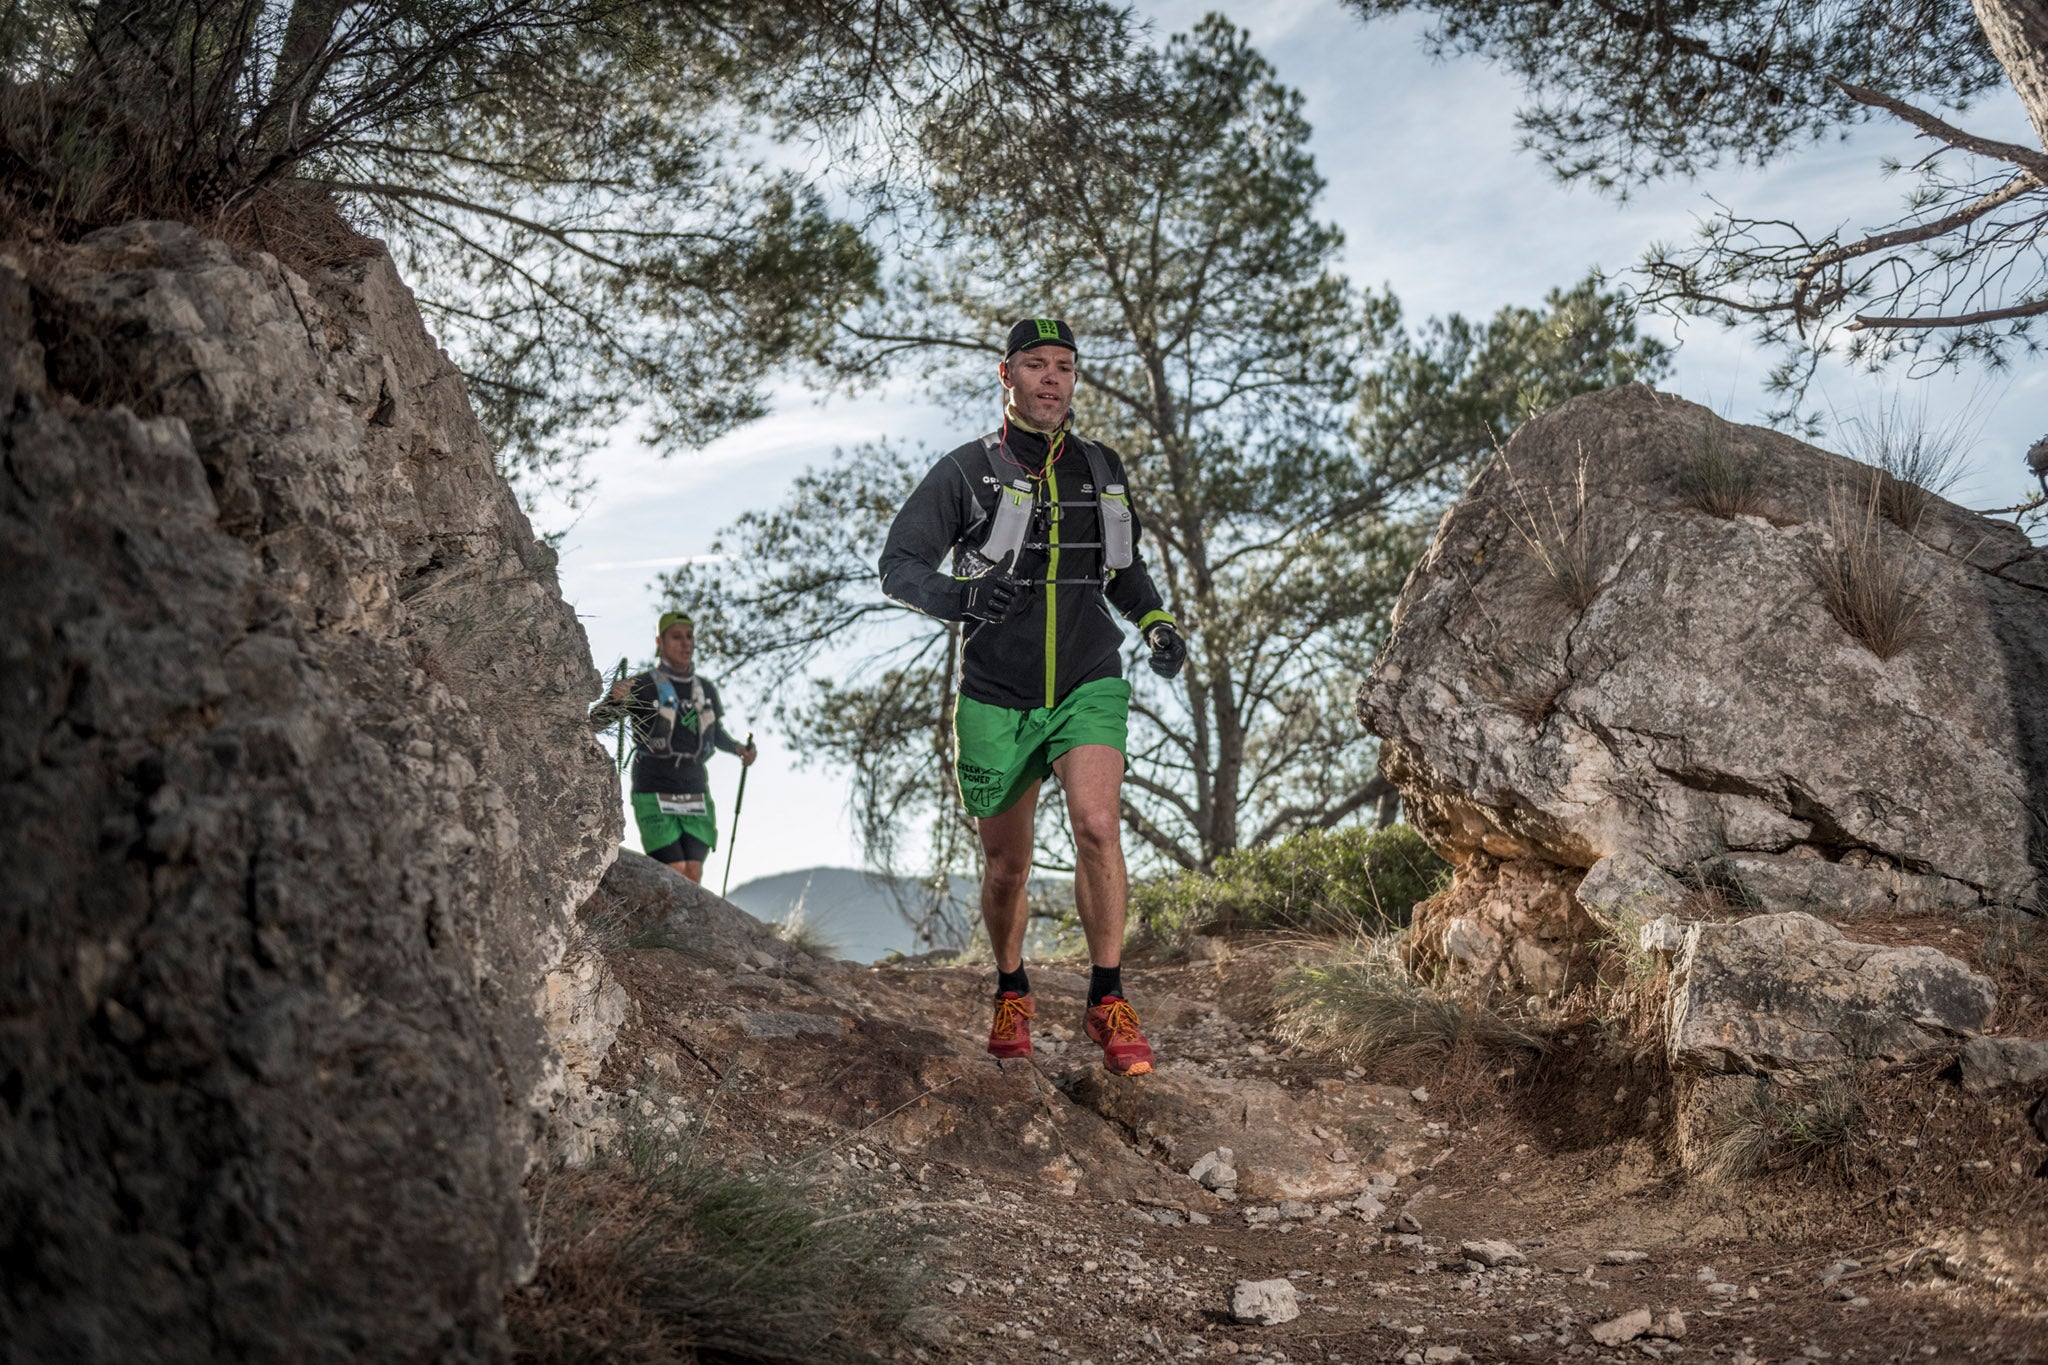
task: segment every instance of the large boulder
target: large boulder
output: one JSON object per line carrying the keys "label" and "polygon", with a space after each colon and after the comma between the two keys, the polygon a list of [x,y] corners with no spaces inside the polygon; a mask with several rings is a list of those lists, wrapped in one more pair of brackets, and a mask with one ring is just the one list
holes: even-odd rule
{"label": "large boulder", "polygon": [[8,1249],[0,1337],[21,1361],[486,1360],[502,1355],[501,1296],[532,1264],[520,1187],[563,1072],[542,1028],[537,992],[617,843],[617,786],[582,717],[598,685],[582,633],[473,416],[459,375],[426,335],[411,297],[377,250],[308,279],[174,225],[144,223],[0,261],[0,554],[7,589],[0,605],[0,866],[0,1214]]}
{"label": "large boulder", "polygon": [[1666,1007],[1667,1045],[1673,1066],[1696,1073],[1820,1075],[1860,1061],[1903,1062],[1953,1047],[1986,1027],[1998,997],[1991,981],[1956,960],[1926,946],[1893,947],[1857,942],[1810,915],[1795,912],[1752,916],[1732,923],[1698,923],[1689,927],[1673,965]]}
{"label": "large boulder", "polygon": [[[1665,881],[1718,885],[1740,910],[1957,914],[1992,905],[2043,909],[2048,850],[2048,707],[2048,556],[2016,529],[1933,498],[1918,515],[1868,528],[1878,561],[1899,566],[1922,597],[1925,630],[1883,659],[1832,616],[1817,579],[1818,556],[1866,506],[1872,470],[1769,430],[1730,425],[1702,408],[1636,385],[1578,398],[1526,424],[1447,515],[1401,596],[1392,634],[1358,700],[1362,720],[1383,740],[1382,765],[1431,844],[1460,866],[1533,858],[1575,871],[1624,854],[1648,864],[1597,879],[1591,914]],[[1749,471],[1755,514],[1715,516],[1701,506],[1701,469]]]}

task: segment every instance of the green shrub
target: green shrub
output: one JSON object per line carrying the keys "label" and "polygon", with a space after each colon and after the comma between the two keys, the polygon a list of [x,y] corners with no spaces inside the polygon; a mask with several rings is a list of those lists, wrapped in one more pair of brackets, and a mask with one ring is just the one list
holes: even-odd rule
{"label": "green shrub", "polygon": [[1434,854],[1411,825],[1399,824],[1380,829],[1356,827],[1330,832],[1317,830],[1219,859],[1214,875],[1186,871],[1133,888],[1131,910],[1142,926],[1159,937],[1175,937],[1207,926],[1237,929],[1278,928],[1344,935],[1376,933],[1409,924],[1414,905],[1442,888],[1450,876],[1450,866]]}

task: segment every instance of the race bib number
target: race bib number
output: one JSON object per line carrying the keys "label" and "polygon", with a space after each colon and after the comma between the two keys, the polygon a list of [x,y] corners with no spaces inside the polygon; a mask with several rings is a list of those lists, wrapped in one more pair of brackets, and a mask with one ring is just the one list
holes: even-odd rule
{"label": "race bib number", "polygon": [[678,794],[656,793],[657,809],[662,813],[680,816],[703,816],[709,811],[705,794]]}

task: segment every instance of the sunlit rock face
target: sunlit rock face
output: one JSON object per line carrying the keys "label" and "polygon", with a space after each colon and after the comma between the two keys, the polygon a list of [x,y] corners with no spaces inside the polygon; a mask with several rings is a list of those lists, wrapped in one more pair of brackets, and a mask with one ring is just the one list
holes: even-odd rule
{"label": "sunlit rock face", "polygon": [[[1705,409],[1637,385],[1576,399],[1526,425],[1448,514],[1401,597],[1395,629],[1358,701],[1360,718],[1384,740],[1383,769],[1401,787],[1411,820],[1468,876],[1527,859],[1557,865],[1561,882],[1590,867],[1588,913],[1609,932],[1666,910],[1683,887],[1713,890],[1734,912],[1802,911],[1821,916],[1973,913],[1988,907],[2047,908],[2048,823],[2048,557],[2014,528],[1933,497],[1903,522],[1869,516],[1870,469],[1773,432],[1725,423]],[[1849,631],[1826,600],[1821,565],[1860,526],[1871,563],[1895,567],[1920,606],[1916,629],[1887,659]],[[1703,473],[1734,470],[1747,508],[1719,516],[1703,507]],[[1514,944],[1486,941],[1479,956],[1512,963]]]}
{"label": "sunlit rock face", "polygon": [[518,1189],[562,1072],[539,1021],[537,991],[617,843],[615,780],[582,721],[597,680],[551,564],[494,466],[461,384],[381,252],[304,279],[178,226],[142,223],[0,263],[0,562],[6,566],[0,637],[0,807],[8,833],[0,972],[0,1202],[9,1253],[0,1335],[21,1360],[486,1360],[502,1353],[501,1297],[532,1260]]}

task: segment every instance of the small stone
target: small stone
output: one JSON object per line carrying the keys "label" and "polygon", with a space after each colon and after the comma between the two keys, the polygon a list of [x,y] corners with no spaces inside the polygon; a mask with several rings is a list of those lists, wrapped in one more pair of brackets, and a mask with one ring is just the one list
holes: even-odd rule
{"label": "small stone", "polygon": [[1850,1273],[1862,1269],[1862,1264],[1855,1259],[1843,1258],[1835,1261],[1820,1277],[1820,1285],[1824,1288],[1833,1286]]}
{"label": "small stone", "polygon": [[1684,947],[1685,931],[1670,915],[1662,915],[1639,926],[1638,933],[1639,947],[1642,952],[1670,955],[1678,953]]}
{"label": "small stone", "polygon": [[1650,1334],[1672,1340],[1683,1340],[1687,1331],[1686,1323],[1682,1310],[1672,1309],[1657,1317],[1650,1330]]}
{"label": "small stone", "polygon": [[1393,1220],[1392,1226],[1397,1232],[1413,1235],[1420,1235],[1423,1230],[1421,1222],[1411,1212],[1403,1211]]}
{"label": "small stone", "polygon": [[1226,1147],[1210,1151],[1199,1158],[1189,1170],[1189,1176],[1208,1189],[1214,1190],[1237,1185],[1238,1174],[1234,1166],[1234,1152]]}
{"label": "small stone", "polygon": [[1422,1354],[1421,1358],[1425,1365],[1463,1365],[1473,1359],[1468,1353],[1456,1347],[1439,1345],[1426,1348]]}
{"label": "small stone", "polygon": [[1233,1320],[1263,1326],[1272,1326],[1294,1320],[1300,1313],[1296,1290],[1290,1281],[1285,1278],[1260,1281],[1240,1281],[1232,1288],[1229,1308]]}
{"label": "small stone", "polygon": [[1717,1281],[1706,1285],[1706,1291],[1709,1295],[1725,1298],[1734,1298],[1740,1296],[1742,1291],[1738,1286],[1732,1283]]}
{"label": "small stone", "polygon": [[1635,1250],[1619,1249],[1612,1249],[1600,1252],[1599,1263],[1609,1265],[1632,1265],[1642,1263],[1648,1259],[1647,1253]]}
{"label": "small stone", "polygon": [[1314,1207],[1300,1200],[1289,1199],[1279,1202],[1278,1211],[1280,1218],[1292,1221],[1301,1221],[1313,1217],[1315,1213]]}
{"label": "small stone", "polygon": [[1513,1243],[1495,1239],[1462,1242],[1460,1249],[1466,1256],[1488,1268],[1494,1267],[1507,1262],[1526,1263],[1526,1257]]}
{"label": "small stone", "polygon": [[1645,1335],[1651,1331],[1654,1319],[1649,1309],[1641,1308],[1591,1327],[1588,1332],[1599,1345],[1611,1347],[1621,1345]]}
{"label": "small stone", "polygon": [[1420,1087],[1416,1087],[1410,1092],[1413,1099],[1419,1103],[1426,1103],[1430,1097],[1430,1093],[1426,1088]]}

